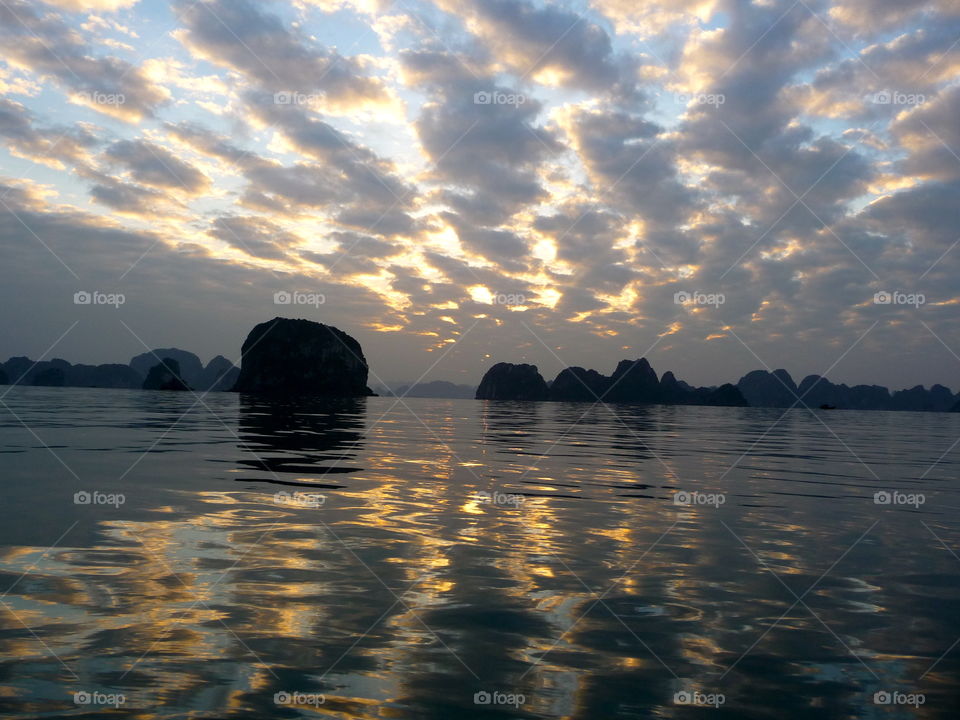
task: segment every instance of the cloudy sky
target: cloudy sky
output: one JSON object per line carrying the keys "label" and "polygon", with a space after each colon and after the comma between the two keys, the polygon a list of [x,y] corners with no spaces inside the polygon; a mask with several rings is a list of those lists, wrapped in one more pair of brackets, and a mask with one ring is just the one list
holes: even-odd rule
{"label": "cloudy sky", "polygon": [[476,383],[493,361],[535,362],[549,379],[564,365],[584,365],[609,373],[620,358],[649,357],[655,368],[703,385],[736,379],[751,368],[786,367],[795,377],[827,371],[835,381],[960,386],[960,88],[960,0],[599,0],[542,4],[525,0],[173,0],[0,0],[0,356],[62,357],[75,362],[125,361],[149,347],[173,346],[238,360],[241,341],[253,325],[277,315],[305,317],[340,326],[361,341],[377,380],[440,379]]}

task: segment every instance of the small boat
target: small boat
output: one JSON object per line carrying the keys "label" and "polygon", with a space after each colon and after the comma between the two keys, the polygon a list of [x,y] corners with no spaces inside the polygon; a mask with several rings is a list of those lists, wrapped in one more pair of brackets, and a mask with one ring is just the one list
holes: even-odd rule
{"label": "small boat", "polygon": [[821,410],[834,410],[838,408],[834,405],[827,404],[823,404],[819,406]]}

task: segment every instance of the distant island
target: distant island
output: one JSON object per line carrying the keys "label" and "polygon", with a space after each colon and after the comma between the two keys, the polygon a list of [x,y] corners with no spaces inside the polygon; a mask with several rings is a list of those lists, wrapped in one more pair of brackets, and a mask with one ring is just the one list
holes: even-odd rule
{"label": "distant island", "polygon": [[564,368],[551,383],[546,382],[535,365],[500,362],[491,367],[484,376],[474,397],[484,400],[542,400],[572,402],[644,403],[788,408],[793,406],[813,408],[904,411],[960,412],[960,392],[956,396],[946,387],[936,384],[928,390],[923,386],[892,392],[883,386],[835,384],[818,375],[808,375],[798,386],[786,370],[755,370],[743,376],[736,384],[696,388],[678,379],[668,370],[659,379],[647,359],[621,360],[611,376],[605,376],[595,370],[578,367]]}
{"label": "distant island", "polygon": [[635,360],[621,360],[611,376],[605,376],[595,370],[573,367],[564,368],[548,386],[535,365],[499,362],[488,370],[476,392],[476,398],[487,400],[543,400],[573,402],[595,402],[669,404],[724,406],[748,406],[748,401],[734,385],[727,384],[714,388],[696,388],[676,379],[670,371],[659,378],[645,357]]}
{"label": "distant island", "polygon": [[[343,330],[313,321],[278,317],[253,327],[242,346],[240,368],[220,354],[204,366],[196,354],[177,348],[159,348],[135,356],[126,364],[83,365],[57,359],[36,362],[26,357],[12,357],[0,365],[0,385],[199,391],[335,397],[358,397],[375,395],[367,385],[368,365],[359,342]],[[565,367],[550,383],[544,379],[535,365],[498,362],[485,373],[477,388],[443,381],[420,382],[383,391],[385,395],[412,397],[518,401],[591,402],[748,407],[848,409],[861,410],[960,412],[960,395],[937,383],[928,389],[921,385],[893,392],[882,386],[836,384],[818,375],[808,375],[797,385],[787,370],[753,370],[736,382],[713,387],[694,387],[666,371],[659,377],[646,358],[620,361],[610,376],[582,367]]]}

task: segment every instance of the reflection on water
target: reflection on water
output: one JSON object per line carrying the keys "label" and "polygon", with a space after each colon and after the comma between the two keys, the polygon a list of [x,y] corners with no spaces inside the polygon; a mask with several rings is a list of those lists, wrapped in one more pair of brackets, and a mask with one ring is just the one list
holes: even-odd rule
{"label": "reflection on water", "polygon": [[[960,416],[720,408],[603,406],[375,398],[324,404],[272,404],[245,397],[98,390],[15,388],[0,407],[0,467],[5,490],[0,533],[0,715],[12,717],[612,718],[669,717],[954,718],[960,693],[960,582],[957,463]],[[919,693],[925,702],[917,708],[896,704]],[[720,708],[683,704],[691,698]]]}

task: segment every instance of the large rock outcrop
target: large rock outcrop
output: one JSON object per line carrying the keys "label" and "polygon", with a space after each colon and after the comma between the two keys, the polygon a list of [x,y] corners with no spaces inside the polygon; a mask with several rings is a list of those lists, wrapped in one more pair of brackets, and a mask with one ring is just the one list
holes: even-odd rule
{"label": "large rock outcrop", "polygon": [[475,398],[486,400],[547,400],[549,388],[535,365],[500,362],[492,366],[485,374],[476,391]]}
{"label": "large rock outcrop", "polygon": [[644,357],[634,361],[624,360],[619,362],[611,378],[610,386],[604,400],[610,402],[645,403],[656,403],[662,401],[661,387],[656,373]]}
{"label": "large rock outcrop", "polygon": [[845,384],[834,384],[824,377],[817,375],[808,375],[800,384],[798,391],[804,405],[811,408],[815,408],[826,405],[842,409],[881,410],[891,409],[891,397],[887,388],[879,386],[858,385],[850,388]]}
{"label": "large rock outcrop", "polygon": [[942,385],[935,384],[928,391],[921,385],[893,393],[891,400],[891,410],[905,410],[943,412],[950,410],[955,400],[951,391]]}
{"label": "large rock outcrop", "polygon": [[610,378],[594,370],[577,367],[564,368],[548,386],[534,366],[497,363],[485,375],[475,396],[479,399],[520,400],[547,400],[567,402],[598,402],[651,404],[655,403],[674,404],[731,406],[746,406],[747,402],[735,386],[728,384],[715,388],[695,388],[677,379],[668,371],[660,380],[646,358],[635,360],[621,360]]}
{"label": "large rock outcrop", "polygon": [[341,397],[366,396],[373,394],[367,386],[368,367],[359,343],[348,334],[334,327],[302,319],[288,319],[279,317],[255,326],[243,343],[240,373],[233,390],[244,393],[259,393],[283,395]]}
{"label": "large rock outcrop", "polygon": [[729,383],[727,383],[715,388],[696,388],[690,391],[683,404],[735,407],[747,407],[748,403],[737,387]]}
{"label": "large rock outcrop", "polygon": [[578,402],[595,402],[601,399],[606,400],[606,394],[611,385],[611,379],[594,370],[575,366],[566,368],[559,373],[550,386],[549,399],[557,401]]}
{"label": "large rock outcrop", "polygon": [[202,388],[202,382],[201,377],[204,371],[203,366],[198,356],[193,353],[176,348],[167,348],[163,349],[157,349],[143,353],[132,358],[129,363],[130,367],[145,378],[152,368],[164,359],[168,358],[177,361],[180,369],[180,377],[192,387],[197,388]]}
{"label": "large rock outcrop", "polygon": [[151,367],[141,389],[148,390],[179,391],[187,391],[191,389],[182,377],[178,361],[170,358],[164,358],[161,362]]}
{"label": "large rock outcrop", "polygon": [[137,372],[127,365],[112,363],[114,364],[88,365],[79,364],[71,366],[66,373],[67,385],[79,387],[128,389],[140,388],[144,378]]}
{"label": "large rock outcrop", "polygon": [[195,386],[197,390],[216,392],[232,390],[239,377],[239,368],[235,367],[231,361],[219,354],[212,359],[202,371]]}
{"label": "large rock outcrop", "polygon": [[66,376],[63,368],[59,367],[48,367],[35,375],[33,381],[33,386],[46,387],[63,387],[66,383]]}
{"label": "large rock outcrop", "polygon": [[755,370],[742,377],[736,385],[750,406],[759,407],[779,407],[784,408],[801,405],[797,401],[798,389],[788,372],[782,369],[771,372],[764,370]]}
{"label": "large rock outcrop", "polygon": [[35,362],[26,357],[14,357],[0,365],[0,369],[5,375],[8,383],[52,387],[91,387],[140,389],[144,378],[128,366],[119,364],[87,365],[74,365],[62,359]]}

